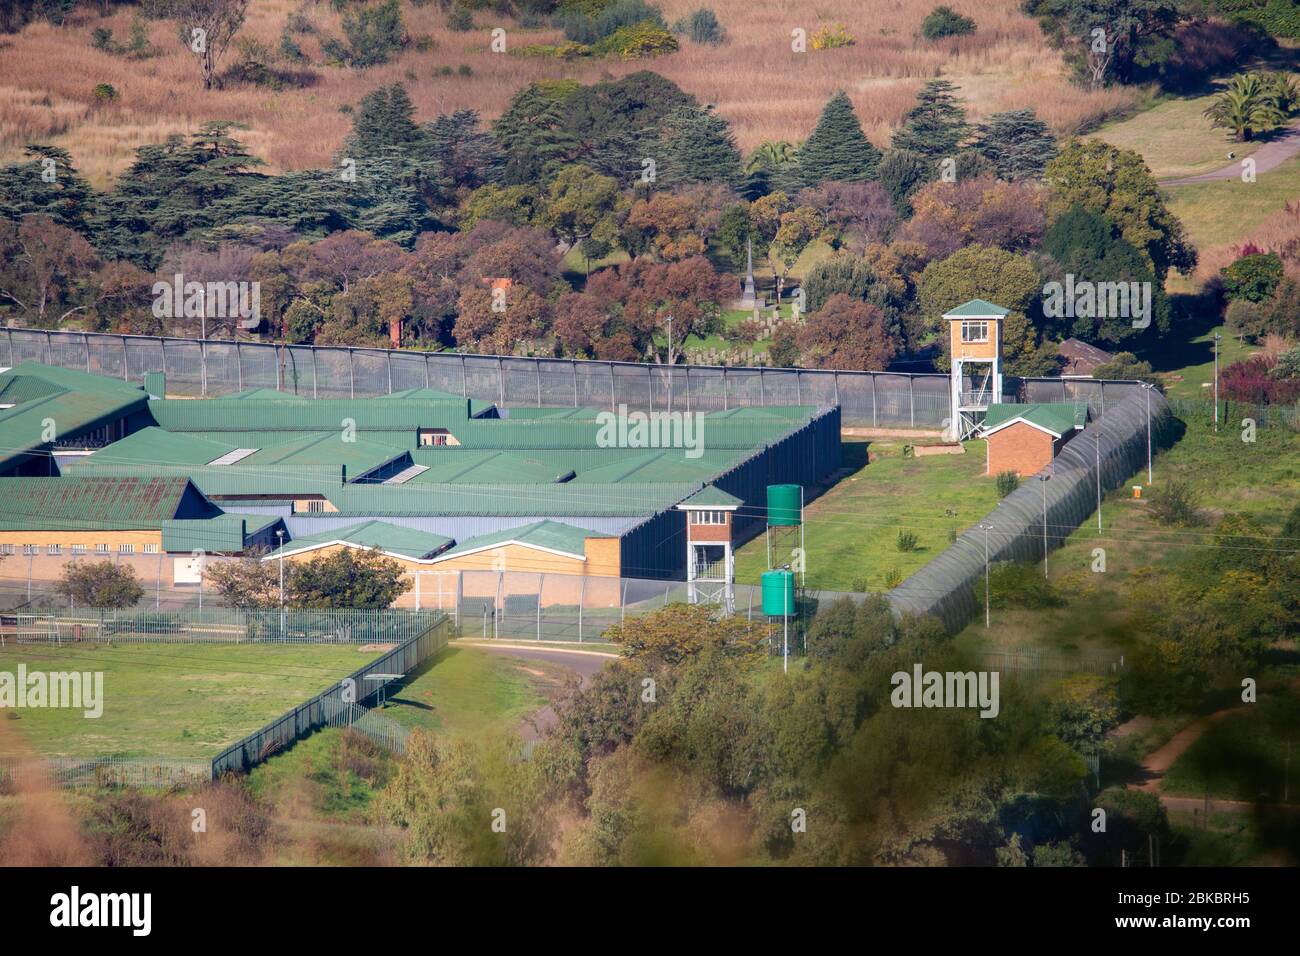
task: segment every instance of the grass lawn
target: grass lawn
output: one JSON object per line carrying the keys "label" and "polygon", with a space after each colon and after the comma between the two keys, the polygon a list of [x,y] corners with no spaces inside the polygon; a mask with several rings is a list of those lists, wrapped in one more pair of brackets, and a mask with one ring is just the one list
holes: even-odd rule
{"label": "grass lawn", "polygon": [[[1178,350],[1151,354],[1156,371],[1168,371],[1180,378],[1166,381],[1166,393],[1172,398],[1213,401],[1214,350],[1213,336],[1217,333],[1222,336],[1219,346],[1220,375],[1227,366],[1244,359],[1258,351],[1255,347],[1243,343],[1229,332],[1226,326],[1218,325],[1198,335],[1193,336]],[[1162,358],[1172,367],[1166,368],[1159,365]]]}
{"label": "grass lawn", "polygon": [[1240,241],[1267,218],[1282,209],[1287,201],[1300,194],[1300,157],[1289,160],[1269,172],[1260,174],[1254,182],[1242,182],[1240,178],[1168,188],[1165,192],[1167,206],[1184,225],[1190,239],[1198,248],[1221,246]]}
{"label": "grass lawn", "polygon": [[[968,441],[965,454],[904,459],[902,441],[847,440],[843,443],[843,464],[855,471],[808,506],[806,515],[807,583],[810,588],[833,590],[885,590],[885,574],[893,567],[905,578],[949,546],[949,531],[962,532],[994,507],[998,499],[993,480],[983,475],[986,461],[984,441]],[[761,534],[737,551],[736,578],[739,583],[757,584],[766,563],[766,543]],[[912,531],[920,540],[916,551],[899,552],[895,543],[901,530]]]}
{"label": "grass lawn", "polygon": [[1106,125],[1095,134],[1095,138],[1117,147],[1138,152],[1158,179],[1176,178],[1210,172],[1230,164],[1227,153],[1234,152],[1237,160],[1243,158],[1259,148],[1260,142],[1237,143],[1224,130],[1212,128],[1203,111],[1214,101],[1215,94],[1202,96],[1167,100],[1128,119]]}
{"label": "grass lawn", "polygon": [[39,752],[50,755],[89,756],[146,756],[204,760],[379,655],[349,647],[306,645],[239,645],[131,644],[112,646],[11,645],[0,650],[0,670],[16,674],[20,662],[30,671],[103,671],[103,715],[96,719],[86,719],[82,710],[30,708],[5,712],[8,728],[21,734]]}
{"label": "grass lawn", "polygon": [[513,729],[524,718],[546,705],[548,692],[562,684],[567,669],[550,662],[519,658],[469,648],[449,647],[427,662],[403,688],[390,698],[383,714],[408,727],[430,729],[442,734],[476,736]]}

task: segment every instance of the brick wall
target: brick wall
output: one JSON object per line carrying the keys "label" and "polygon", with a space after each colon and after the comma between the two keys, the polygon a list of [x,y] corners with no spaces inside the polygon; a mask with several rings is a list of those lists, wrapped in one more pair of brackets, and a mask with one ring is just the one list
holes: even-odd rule
{"label": "brick wall", "polygon": [[1052,461],[1056,448],[1056,442],[1051,435],[1022,422],[1017,422],[990,435],[987,440],[988,458],[986,474],[995,475],[1004,471],[1014,471],[1023,478],[1038,473]]}

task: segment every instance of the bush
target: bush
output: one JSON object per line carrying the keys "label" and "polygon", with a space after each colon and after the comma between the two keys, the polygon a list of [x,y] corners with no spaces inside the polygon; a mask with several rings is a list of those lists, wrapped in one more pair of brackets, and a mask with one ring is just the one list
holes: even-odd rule
{"label": "bush", "polygon": [[896,541],[896,547],[898,551],[906,553],[913,552],[918,548],[919,540],[915,533],[905,530],[901,530],[898,534]]}
{"label": "bush", "polygon": [[1150,511],[1153,517],[1162,524],[1188,527],[1203,524],[1204,518],[1199,509],[1199,497],[1189,485],[1174,478],[1153,491],[1150,500]]}
{"label": "bush", "polygon": [[934,40],[949,36],[958,36],[974,34],[977,25],[973,19],[962,15],[946,6],[939,6],[926,16],[921,27],[922,35],[928,40]]}
{"label": "bush", "polygon": [[468,9],[458,4],[454,4],[447,14],[447,27],[454,32],[468,32],[474,28],[474,23],[472,15]]}
{"label": "bush", "polygon": [[115,52],[115,46],[113,40],[113,34],[111,29],[103,27],[97,27],[92,31],[91,44],[94,49],[104,52]]}
{"label": "bush", "polygon": [[896,567],[892,567],[887,569],[884,575],[885,588],[892,590],[902,583],[903,578],[900,570]]}
{"label": "bush", "polygon": [[649,19],[629,26],[621,27],[609,36],[592,45],[592,51],[599,55],[616,55],[624,59],[635,59],[675,52],[679,47],[677,40],[665,29]]}
{"label": "bush", "polygon": [[818,50],[831,49],[855,45],[855,38],[843,24],[836,23],[822,27],[815,31],[811,39],[811,45],[813,49]]}
{"label": "bush", "polygon": [[1256,355],[1228,366],[1221,375],[1223,393],[1228,399],[1253,404],[1289,404],[1300,399],[1300,379],[1281,378],[1273,373],[1278,359],[1265,355]]}
{"label": "bush", "polygon": [[[1043,574],[1041,565],[1015,562],[998,562],[991,566],[988,579],[989,604],[992,609],[1044,609],[1062,606],[1065,602]],[[985,584],[982,578],[976,583],[975,593],[979,601],[983,601]]]}
{"label": "bush", "polygon": [[1224,292],[1229,300],[1243,300],[1258,303],[1271,297],[1283,277],[1283,261],[1277,253],[1269,252],[1242,256],[1221,270]]}
{"label": "bush", "polygon": [[723,42],[725,34],[714,12],[708,8],[702,8],[678,20],[673,26],[673,32],[686,35],[695,43],[715,45]]}
{"label": "bush", "polygon": [[641,0],[616,0],[593,14],[577,10],[565,12],[558,19],[558,25],[563,29],[566,39],[577,43],[592,44],[611,37],[620,30],[648,22],[662,31],[667,32],[667,26],[660,11]]}
{"label": "bush", "polygon": [[119,98],[119,93],[113,85],[106,83],[100,83],[95,86],[92,94],[97,103],[106,103],[114,101]]}
{"label": "bush", "polygon": [[1007,470],[999,473],[995,477],[996,487],[999,497],[1004,498],[1014,491],[1019,486],[1020,480],[1016,472]]}

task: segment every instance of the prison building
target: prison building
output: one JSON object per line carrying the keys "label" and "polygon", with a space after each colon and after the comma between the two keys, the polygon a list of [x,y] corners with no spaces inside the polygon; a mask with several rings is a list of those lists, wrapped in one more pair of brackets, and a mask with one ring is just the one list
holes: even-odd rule
{"label": "prison building", "polygon": [[[507,408],[431,389],[415,389],[371,399],[303,399],[263,388],[215,399],[167,399],[158,375],[144,390],[112,380],[117,389],[100,391],[88,385],[73,393],[117,416],[128,393],[132,402],[119,434],[102,447],[82,449],[74,456],[45,457],[53,479],[168,479],[189,482],[211,510],[208,521],[234,516],[244,522],[245,550],[269,545],[276,559],[305,560],[346,547],[376,548],[422,572],[493,569],[508,572],[682,580],[692,553],[688,501],[706,501],[713,493],[737,504],[727,510],[728,549],[760,530],[766,485],[788,483],[813,487],[840,466],[839,407],[796,406],[751,408],[705,413],[625,413],[585,408]],[[0,512],[7,495],[0,477]]]}

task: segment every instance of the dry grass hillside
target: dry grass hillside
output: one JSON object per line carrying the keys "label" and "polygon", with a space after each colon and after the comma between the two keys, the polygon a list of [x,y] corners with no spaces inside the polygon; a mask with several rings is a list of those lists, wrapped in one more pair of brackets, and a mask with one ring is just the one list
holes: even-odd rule
{"label": "dry grass hillside", "polygon": [[[451,32],[436,4],[402,8],[412,43],[391,63],[364,71],[322,65],[320,34],[340,36],[339,17],[324,0],[254,0],[244,34],[276,47],[287,15],[301,8],[317,26],[316,34],[297,37],[317,78],[311,88],[274,91],[245,85],[204,93],[194,57],[180,45],[171,22],[148,24],[157,56],[138,61],[93,49],[90,36],[96,27],[110,27],[118,43],[127,38],[134,15],[128,7],[104,18],[84,9],[62,29],[41,22],[0,40],[0,160],[14,160],[28,140],[49,141],[69,149],[83,172],[102,188],[129,163],[135,146],[190,131],[205,119],[232,119],[250,126],[241,138],[274,169],[327,165],[351,125],[339,106],[356,103],[370,88],[405,81],[422,120],[455,108],[477,108],[489,119],[500,113],[515,90],[531,80],[569,76],[588,82],[649,67],[665,75],[727,117],[746,151],[765,139],[803,139],[826,100],[837,87],[849,91],[869,136],[882,146],[924,80],[942,73],[959,84],[975,115],[1031,105],[1059,132],[1068,132],[1129,105],[1134,94],[1124,89],[1090,93],[1067,82],[1059,55],[1046,45],[1036,24],[1019,13],[1016,0],[948,0],[951,6],[977,19],[976,35],[931,43],[919,38],[919,24],[937,0],[819,0],[814,4],[789,0],[708,0],[729,35],[720,48],[684,43],[677,54],[641,61],[598,60],[573,62],[491,53],[489,29],[504,25],[512,47],[557,40],[557,30],[525,30],[486,11],[477,12],[474,32]],[[791,32],[839,22],[857,38],[852,47],[798,54],[791,52]],[[661,0],[668,22],[699,6],[701,0]],[[120,97],[108,105],[97,105],[92,91],[100,82],[113,85]]]}

